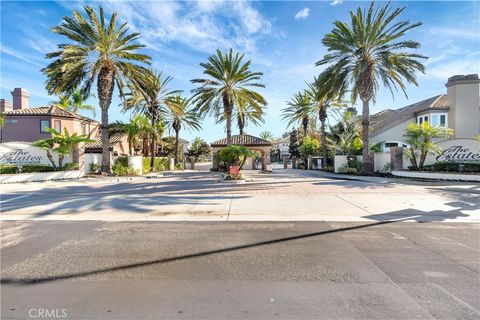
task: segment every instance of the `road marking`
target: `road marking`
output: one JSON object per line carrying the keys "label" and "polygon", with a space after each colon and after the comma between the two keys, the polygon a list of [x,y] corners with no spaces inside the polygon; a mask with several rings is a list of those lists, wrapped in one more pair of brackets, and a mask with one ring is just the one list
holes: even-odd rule
{"label": "road marking", "polygon": [[30,196],[31,195],[23,195],[19,196],[9,199],[2,201],[0,201],[0,205],[11,201],[16,200]]}

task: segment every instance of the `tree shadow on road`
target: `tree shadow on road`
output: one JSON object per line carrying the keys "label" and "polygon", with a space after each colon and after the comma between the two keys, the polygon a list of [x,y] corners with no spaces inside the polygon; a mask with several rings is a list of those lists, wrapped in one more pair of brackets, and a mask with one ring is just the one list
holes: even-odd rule
{"label": "tree shadow on road", "polygon": [[137,262],[133,263],[87,271],[40,277],[10,278],[1,278],[0,283],[4,285],[31,285],[63,280],[73,279],[97,275],[112,272],[164,264],[180,261],[215,255],[258,247],[317,237],[332,234],[347,232],[359,229],[378,227],[406,221],[429,222],[436,222],[448,220],[452,220],[462,217],[467,217],[470,215],[464,212],[477,211],[480,207],[478,204],[474,205],[463,202],[451,202],[446,205],[453,207],[453,210],[443,211],[439,210],[428,212],[414,209],[400,210],[382,214],[369,215],[364,217],[378,221],[345,227],[295,235],[250,243],[211,250],[207,250],[164,258]]}

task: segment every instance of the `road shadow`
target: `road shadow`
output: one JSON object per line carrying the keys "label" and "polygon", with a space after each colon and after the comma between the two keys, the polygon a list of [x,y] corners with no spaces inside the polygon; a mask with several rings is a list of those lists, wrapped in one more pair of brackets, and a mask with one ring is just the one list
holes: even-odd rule
{"label": "road shadow", "polygon": [[453,210],[443,211],[438,210],[430,212],[412,209],[408,210],[400,210],[382,214],[369,215],[364,217],[378,221],[345,227],[318,231],[309,233],[304,233],[296,235],[249,243],[212,250],[207,250],[179,255],[171,257],[143,261],[87,271],[40,277],[8,278],[1,278],[0,284],[5,285],[32,285],[56,281],[80,278],[112,272],[156,265],[160,265],[185,260],[193,259],[201,257],[210,256],[252,248],[272,245],[299,240],[318,237],[331,234],[342,233],[360,229],[371,228],[407,221],[425,222],[430,221],[438,222],[446,220],[453,220],[457,218],[469,216],[464,211],[478,210],[480,205],[472,205],[461,202],[452,202],[447,205],[452,206]]}

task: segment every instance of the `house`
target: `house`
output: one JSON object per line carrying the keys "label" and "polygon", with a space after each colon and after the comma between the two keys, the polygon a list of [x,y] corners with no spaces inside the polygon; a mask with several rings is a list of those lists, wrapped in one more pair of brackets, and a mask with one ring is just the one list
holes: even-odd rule
{"label": "house", "polygon": [[71,133],[83,134],[93,138],[99,136],[99,132],[100,124],[94,120],[69,111],[54,105],[32,108],[29,105],[29,93],[24,88],[16,88],[11,92],[13,99],[13,106],[7,99],[1,99],[0,106],[0,112],[2,112],[5,119],[4,125],[0,130],[0,143],[20,141],[23,142],[32,142],[51,137],[51,133],[47,132],[47,128],[52,128],[59,132],[63,132],[65,127]]}
{"label": "house", "polygon": [[[271,142],[258,137],[253,136],[245,134],[240,135],[232,135],[231,140],[233,145],[242,145],[247,147],[256,153],[261,160],[261,169],[266,172],[267,169],[267,165],[270,164],[270,152],[272,148]],[[219,151],[227,146],[227,138],[222,139],[218,140],[211,143],[213,158],[212,165],[213,163],[213,170],[218,168],[217,154]],[[256,158],[249,158],[244,165],[244,169],[251,169],[253,170],[258,169],[257,164]]]}
{"label": "house", "polygon": [[408,146],[404,139],[405,130],[410,123],[416,123],[420,124],[428,121],[431,125],[453,129],[455,139],[470,139],[474,138],[480,134],[480,95],[479,88],[480,80],[477,74],[471,74],[469,75],[458,75],[450,77],[446,83],[447,93],[438,95],[395,110],[387,109],[370,116],[370,140],[372,144],[380,143],[384,150],[388,151],[390,147]]}
{"label": "house", "polygon": [[290,156],[289,149],[290,141],[290,137],[289,135],[277,141],[276,146],[276,150],[279,150],[279,158],[282,159],[283,159],[284,156]]}

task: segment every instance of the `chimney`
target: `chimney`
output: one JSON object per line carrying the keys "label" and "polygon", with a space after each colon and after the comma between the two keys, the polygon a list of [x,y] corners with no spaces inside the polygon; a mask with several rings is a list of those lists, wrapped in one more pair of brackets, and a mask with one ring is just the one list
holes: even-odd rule
{"label": "chimney", "polygon": [[453,129],[456,138],[474,138],[480,134],[480,101],[479,96],[480,80],[477,74],[470,74],[468,75],[456,75],[449,78],[445,86],[447,87],[447,95],[449,107],[448,118],[448,127]]}
{"label": "chimney", "polygon": [[26,89],[22,88],[16,88],[11,92],[13,99],[13,110],[30,108],[29,107],[29,98],[30,96]]}
{"label": "chimney", "polygon": [[7,112],[12,110],[12,106],[10,102],[6,99],[0,99],[0,112]]}

